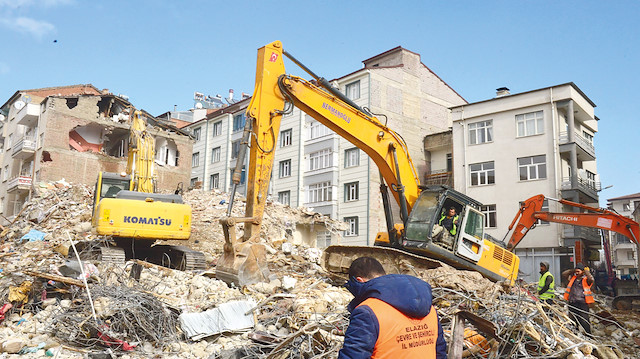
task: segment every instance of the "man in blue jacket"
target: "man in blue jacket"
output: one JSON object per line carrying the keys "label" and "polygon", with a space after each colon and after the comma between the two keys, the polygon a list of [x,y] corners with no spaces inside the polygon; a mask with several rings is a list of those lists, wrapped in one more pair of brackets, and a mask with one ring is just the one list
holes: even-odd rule
{"label": "man in blue jacket", "polygon": [[369,257],[361,257],[352,262],[349,271],[349,280],[345,286],[355,297],[348,306],[351,316],[349,326],[345,334],[344,344],[339,353],[339,359],[383,358],[402,359],[416,358],[425,359],[446,359],[446,344],[436,310],[432,305],[431,285],[413,276],[394,274],[386,275],[384,268],[376,259]]}

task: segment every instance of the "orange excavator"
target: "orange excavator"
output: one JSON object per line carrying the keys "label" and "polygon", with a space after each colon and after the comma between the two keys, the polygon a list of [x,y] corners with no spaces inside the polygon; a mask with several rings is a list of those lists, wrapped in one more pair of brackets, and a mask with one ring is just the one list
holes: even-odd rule
{"label": "orange excavator", "polygon": [[[513,231],[507,245],[507,249],[512,251],[538,222],[538,220],[594,228],[616,232],[626,237],[637,245],[638,253],[640,253],[640,225],[631,219],[606,209],[591,207],[583,204],[561,199],[548,198],[543,195],[536,195],[520,203],[520,208],[509,227],[506,237]],[[620,294],[615,297],[612,304],[614,308],[624,310],[632,309],[634,301],[640,301],[640,290],[635,294]],[[553,213],[542,210],[544,198],[581,210],[582,212]],[[638,265],[640,269],[640,257]]]}

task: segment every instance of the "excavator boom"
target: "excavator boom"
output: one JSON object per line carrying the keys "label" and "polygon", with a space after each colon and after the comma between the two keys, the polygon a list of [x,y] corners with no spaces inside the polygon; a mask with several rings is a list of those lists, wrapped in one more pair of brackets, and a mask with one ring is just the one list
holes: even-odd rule
{"label": "excavator boom", "polygon": [[[538,220],[606,230],[618,233],[628,238],[637,248],[637,253],[640,253],[640,225],[631,219],[609,210],[587,206],[587,205],[562,199],[558,200],[549,198],[562,204],[583,210],[588,212],[575,212],[557,213],[542,211],[543,203],[545,199],[545,195],[536,195],[522,202],[519,210],[509,227],[509,231],[514,230],[506,247],[512,251],[523,239],[530,229],[534,228]],[[640,301],[640,295],[625,295],[614,298],[613,306],[619,309],[631,309],[633,301]],[[608,246],[605,246],[606,254],[608,255]],[[640,257],[636,266],[640,267]]]}
{"label": "excavator boom", "polygon": [[[258,243],[261,223],[265,207],[282,115],[296,107],[366,153],[379,169],[388,234],[379,234],[375,243],[399,248],[395,250],[380,248],[368,252],[358,248],[353,254],[398,257],[402,252],[411,258],[412,263],[423,263],[416,267],[431,268],[441,265],[440,260],[463,269],[477,270],[492,280],[516,280],[519,261],[517,257],[483,238],[483,217],[474,201],[450,189],[438,188],[425,196],[406,144],[400,135],[381,122],[368,110],[360,107],[331,85],[327,80],[316,75],[283,49],[280,42],[276,41],[258,50],[255,87],[252,99],[246,112],[247,119],[234,173],[232,177],[233,185],[229,203],[228,216],[220,220],[225,234],[224,254],[217,262],[216,275],[219,279],[241,285],[268,279],[264,247]],[[464,212],[461,216],[461,231],[455,236],[457,243],[446,248],[431,243],[433,229],[439,225],[438,220],[444,205],[453,205]],[[243,157],[248,147],[250,154],[247,176],[246,212],[243,218],[231,218],[235,189],[240,180],[240,174],[245,163]],[[325,251],[327,261],[341,272],[351,261],[350,248],[335,248]],[[285,56],[313,77],[312,81],[286,74],[283,60]],[[394,225],[386,189],[389,188],[400,209],[401,224]],[[241,241],[236,241],[234,225],[239,222],[244,223],[244,233]],[[419,213],[413,213],[417,203],[422,203]],[[411,226],[414,237],[406,238]],[[452,195],[445,204],[446,192]]]}

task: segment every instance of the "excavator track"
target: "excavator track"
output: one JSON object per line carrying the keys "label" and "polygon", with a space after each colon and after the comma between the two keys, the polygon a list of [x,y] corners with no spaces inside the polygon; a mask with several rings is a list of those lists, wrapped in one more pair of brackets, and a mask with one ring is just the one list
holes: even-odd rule
{"label": "excavator track", "polygon": [[[168,248],[169,252],[171,252],[173,257],[176,264],[176,269],[183,270],[205,270],[207,266],[204,254],[202,252],[196,251],[184,246],[162,246]],[[165,266],[173,267],[173,264],[167,263],[170,264]]]}
{"label": "excavator track", "polygon": [[333,245],[326,248],[323,253],[322,262],[323,268],[329,272],[332,279],[341,282],[348,280],[348,270],[352,262],[357,258],[365,256],[376,258],[381,263],[388,274],[416,274],[416,272],[441,267],[444,263],[434,259],[420,256],[390,247],[349,246]]}

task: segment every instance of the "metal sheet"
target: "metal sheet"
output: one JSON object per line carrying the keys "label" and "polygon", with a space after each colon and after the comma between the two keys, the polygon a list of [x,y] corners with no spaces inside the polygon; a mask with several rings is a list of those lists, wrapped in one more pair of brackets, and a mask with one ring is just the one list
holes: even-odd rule
{"label": "metal sheet", "polygon": [[224,303],[213,309],[198,313],[184,313],[179,316],[180,323],[183,330],[190,339],[198,339],[209,336],[219,334],[223,332],[243,330],[253,328],[254,324],[254,318],[252,313],[244,315],[257,305],[252,301],[233,301]]}

